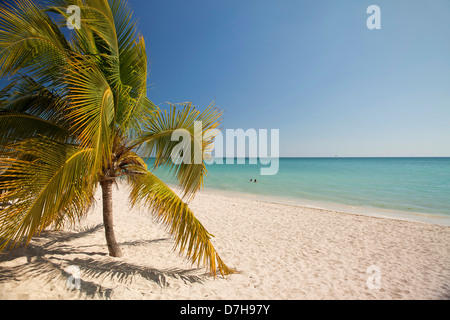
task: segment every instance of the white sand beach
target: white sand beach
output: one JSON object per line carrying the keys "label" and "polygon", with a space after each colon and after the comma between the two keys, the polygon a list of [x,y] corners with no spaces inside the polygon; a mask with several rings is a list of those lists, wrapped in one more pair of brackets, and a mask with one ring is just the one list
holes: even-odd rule
{"label": "white sand beach", "polygon": [[[237,198],[221,194],[199,192],[190,206],[208,231],[215,235],[214,244],[224,262],[240,271],[225,279],[221,277],[214,279],[202,269],[198,269],[172,249],[172,241],[163,226],[155,223],[150,215],[142,211],[129,209],[126,192],[114,190],[114,218],[116,236],[124,254],[121,258],[108,257],[103,228],[100,201],[85,220],[73,230],[43,232],[39,238],[33,239],[29,246],[16,251],[0,254],[0,299],[270,299],[450,299],[450,227],[431,224],[365,216]],[[73,286],[79,284],[78,288],[67,288],[71,273],[79,272],[80,281],[69,282]],[[100,192],[95,198],[100,199]]]}

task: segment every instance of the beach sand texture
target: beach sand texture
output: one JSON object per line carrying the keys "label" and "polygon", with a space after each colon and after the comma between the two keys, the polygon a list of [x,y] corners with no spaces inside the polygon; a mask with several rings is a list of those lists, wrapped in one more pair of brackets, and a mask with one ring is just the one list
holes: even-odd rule
{"label": "beach sand texture", "polygon": [[[190,205],[197,217],[214,236],[213,243],[224,262],[240,271],[227,278],[214,278],[205,273],[205,269],[193,266],[182,256],[172,250],[173,243],[163,226],[155,223],[150,215],[144,211],[129,208],[127,194],[121,185],[113,194],[115,233],[124,254],[121,258],[108,257],[102,223],[101,200],[82,223],[73,228],[60,231],[45,231],[26,248],[0,254],[0,299],[285,299],[450,299],[450,227],[423,223],[380,218],[236,198],[220,194],[200,192]],[[100,200],[99,191],[95,199]]]}

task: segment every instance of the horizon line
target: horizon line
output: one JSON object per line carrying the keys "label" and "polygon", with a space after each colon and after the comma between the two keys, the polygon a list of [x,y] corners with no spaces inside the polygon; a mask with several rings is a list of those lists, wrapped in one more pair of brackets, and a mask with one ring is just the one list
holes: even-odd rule
{"label": "horizon line", "polygon": [[[278,157],[213,157],[213,159],[225,159],[229,158],[236,159],[256,159],[261,158],[265,159],[270,158],[317,158],[330,159],[351,158],[450,158],[450,156],[280,156]],[[142,156],[142,157],[147,158],[156,158],[155,156],[151,156],[147,157]]]}

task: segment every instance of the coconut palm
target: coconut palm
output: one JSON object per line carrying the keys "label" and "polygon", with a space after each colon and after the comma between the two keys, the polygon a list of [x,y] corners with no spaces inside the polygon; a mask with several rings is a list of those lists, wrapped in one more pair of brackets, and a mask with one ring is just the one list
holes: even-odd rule
{"label": "coconut palm", "polygon": [[[0,250],[28,244],[31,238],[47,228],[59,229],[68,223],[75,223],[85,216],[93,203],[96,190],[100,185],[102,191],[103,217],[107,247],[111,256],[120,257],[121,251],[114,234],[112,204],[112,187],[118,181],[127,185],[131,206],[143,206],[167,227],[174,240],[174,248],[185,254],[193,263],[204,264],[215,276],[218,270],[223,276],[233,271],[224,264],[211,243],[211,235],[196,218],[187,203],[202,186],[207,172],[204,161],[192,164],[171,162],[171,156],[179,142],[171,139],[172,133],[179,128],[189,133],[192,153],[196,150],[210,150],[212,140],[195,138],[196,121],[200,121],[202,134],[206,135],[220,123],[221,113],[211,105],[202,113],[188,102],[162,111],[147,98],[147,60],[144,38],[136,32],[136,23],[126,2],[118,0],[54,0],[42,6],[27,0],[22,0],[12,5],[0,4],[0,77],[9,79],[8,85],[0,92],[0,191],[0,203],[9,203],[0,212]],[[162,166],[168,168],[180,187],[180,192],[175,192],[159,179],[150,170]],[[81,24],[79,29],[68,30],[66,22],[70,14],[65,12],[70,5],[77,5],[80,9]],[[154,165],[148,168],[142,156],[155,156]]]}

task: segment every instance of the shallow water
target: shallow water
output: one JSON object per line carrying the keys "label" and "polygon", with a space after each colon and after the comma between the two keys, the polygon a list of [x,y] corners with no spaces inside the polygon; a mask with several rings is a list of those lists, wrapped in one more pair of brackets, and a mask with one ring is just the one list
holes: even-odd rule
{"label": "shallow water", "polygon": [[[207,165],[208,175],[205,184],[205,190],[218,190],[235,193],[240,193],[260,199],[299,204],[310,204],[314,206],[340,205],[344,208],[373,208],[384,212],[397,211],[408,213],[421,213],[447,217],[450,219],[450,158],[280,158],[278,174],[272,175],[260,175],[260,168],[269,165],[250,164],[247,158],[244,164],[217,164]],[[162,168],[155,171],[164,181],[173,182]],[[250,182],[250,179],[257,179],[258,183]],[[148,163],[152,164],[152,159],[148,159]]]}

